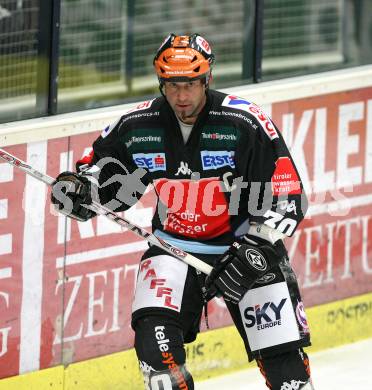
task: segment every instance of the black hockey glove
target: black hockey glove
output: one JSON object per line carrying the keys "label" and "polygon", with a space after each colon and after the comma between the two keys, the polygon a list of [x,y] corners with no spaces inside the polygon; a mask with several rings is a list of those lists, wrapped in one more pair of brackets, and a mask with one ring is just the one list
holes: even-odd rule
{"label": "black hockey glove", "polygon": [[262,277],[274,267],[277,266],[282,259],[287,257],[287,252],[281,239],[274,244],[254,236],[245,235],[242,239],[233,243],[220,259],[218,259],[210,275],[206,278],[207,296],[211,297],[217,295],[222,295],[225,300],[237,304],[258,279]]}
{"label": "black hockey glove", "polygon": [[82,205],[90,205],[92,202],[92,183],[85,177],[76,173],[66,171],[59,174],[52,186],[51,201],[57,211],[63,214],[79,221],[86,221],[97,214]]}

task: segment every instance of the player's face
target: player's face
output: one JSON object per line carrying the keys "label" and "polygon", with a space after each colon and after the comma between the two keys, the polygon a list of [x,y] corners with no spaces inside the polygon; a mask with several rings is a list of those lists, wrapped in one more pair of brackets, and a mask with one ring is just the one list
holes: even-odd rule
{"label": "player's face", "polygon": [[164,93],[170,105],[175,112],[178,118],[183,122],[189,124],[194,124],[198,115],[206,103],[205,86],[200,79],[188,82],[165,82],[164,89]]}

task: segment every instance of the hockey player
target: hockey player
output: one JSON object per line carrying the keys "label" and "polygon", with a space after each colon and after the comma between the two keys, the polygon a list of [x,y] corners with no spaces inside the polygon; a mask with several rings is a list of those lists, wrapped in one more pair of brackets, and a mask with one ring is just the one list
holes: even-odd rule
{"label": "hockey player", "polygon": [[[92,153],[77,163],[78,172],[63,172],[57,178],[53,188],[52,201],[58,210],[82,222],[95,215],[82,204],[89,204],[95,195],[101,203],[117,211],[127,209],[137,201],[151,182],[159,199],[152,224],[155,235],[213,265],[213,272],[207,277],[152,245],[145,253],[140,262],[132,313],[132,326],[135,332],[135,350],[144,376],[146,389],[194,389],[193,378],[187,369],[184,345],[196,339],[205,300],[217,295],[223,296],[234,323],[242,338],[250,361],[255,359],[271,390],[312,389],[308,357],[302,348],[310,345],[309,330],[295,275],[291,267],[282,239],[293,234],[306,212],[306,197],[296,168],[280,133],[269,117],[253,102],[209,89],[214,58],[209,44],[201,35],[181,36],[170,34],[161,45],[154,59],[154,65],[160,84],[161,96],[138,106],[124,114],[117,122],[106,128],[94,143]],[[68,201],[61,202],[61,192]]]}

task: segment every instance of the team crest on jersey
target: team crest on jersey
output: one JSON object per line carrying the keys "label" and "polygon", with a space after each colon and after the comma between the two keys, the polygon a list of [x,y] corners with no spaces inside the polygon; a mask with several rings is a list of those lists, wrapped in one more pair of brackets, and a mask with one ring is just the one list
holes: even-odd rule
{"label": "team crest on jersey", "polygon": [[212,151],[204,150],[199,153],[201,153],[201,157],[203,170],[207,170],[216,169],[223,167],[228,166],[235,168],[234,151],[225,151],[227,150],[219,151]]}
{"label": "team crest on jersey", "polygon": [[160,171],[165,171],[166,169],[166,162],[165,153],[136,153],[138,154],[133,154],[133,159],[136,164],[138,168],[142,168],[147,169],[151,172]]}
{"label": "team crest on jersey", "polygon": [[233,95],[229,95],[225,97],[222,103],[222,106],[239,109],[243,111],[247,112],[254,116],[258,121],[262,127],[265,132],[271,140],[278,138],[278,134],[270,118],[264,113],[260,107],[253,103],[246,100]]}

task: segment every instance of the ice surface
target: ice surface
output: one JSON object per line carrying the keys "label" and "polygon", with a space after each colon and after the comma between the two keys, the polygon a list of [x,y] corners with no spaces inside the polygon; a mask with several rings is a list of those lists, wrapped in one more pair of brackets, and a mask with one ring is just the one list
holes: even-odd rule
{"label": "ice surface", "polygon": [[[362,341],[323,351],[315,353],[309,353],[313,382],[315,390],[372,390],[372,339],[368,339]],[[196,382],[195,390],[268,390],[258,369],[248,369],[224,376],[197,383]]]}

